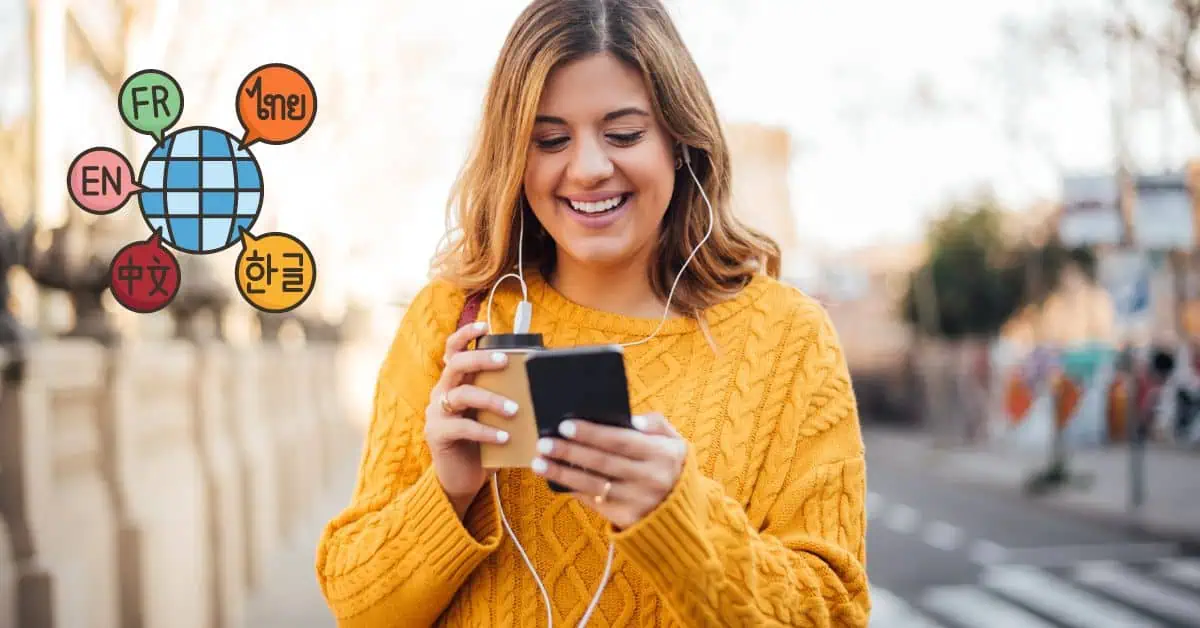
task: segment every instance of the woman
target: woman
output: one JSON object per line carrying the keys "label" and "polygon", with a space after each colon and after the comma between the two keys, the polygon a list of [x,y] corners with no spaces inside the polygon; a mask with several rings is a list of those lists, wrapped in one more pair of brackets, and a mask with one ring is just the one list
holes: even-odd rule
{"label": "woman", "polygon": [[[505,626],[552,625],[866,626],[870,603],[865,568],[865,463],[855,401],[836,333],[819,304],[778,281],[779,249],[768,237],[741,224],[729,210],[730,160],[713,102],[681,38],[658,0],[537,0],[521,14],[505,42],[488,88],[478,142],[459,180],[453,202],[463,232],[439,253],[435,277],[410,304],[379,375],[374,410],[353,503],[324,530],[316,568],[325,595],[341,626]],[[525,468],[491,472],[479,466],[479,442],[505,443],[505,434],[463,417],[474,408],[505,413],[506,400],[470,385],[475,372],[504,367],[486,352],[467,349],[483,333],[508,333],[520,300],[532,302],[533,326],[549,347],[623,343],[636,430],[608,428],[579,419]],[[468,295],[486,294],[515,267],[528,287],[502,282],[474,325],[458,325]],[[552,493],[547,480],[566,485],[572,493]]]}

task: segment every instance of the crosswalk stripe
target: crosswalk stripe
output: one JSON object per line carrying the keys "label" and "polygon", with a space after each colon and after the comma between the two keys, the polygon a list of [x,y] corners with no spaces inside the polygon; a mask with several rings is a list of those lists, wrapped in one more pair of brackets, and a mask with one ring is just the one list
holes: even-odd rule
{"label": "crosswalk stripe", "polygon": [[1086,561],[1075,568],[1075,579],[1120,599],[1145,608],[1159,615],[1186,623],[1195,621],[1200,615],[1200,598],[1190,592],[1161,583],[1151,581],[1135,571],[1113,561]]}
{"label": "crosswalk stripe", "polygon": [[867,519],[874,520],[882,511],[884,504],[884,500],[880,494],[873,492],[868,492],[866,502]]}
{"label": "crosswalk stripe", "polygon": [[869,628],[941,628],[940,625],[923,616],[901,597],[887,590],[872,587],[871,591],[872,607]]}
{"label": "crosswalk stripe", "polygon": [[911,507],[903,504],[894,504],[885,517],[884,523],[889,529],[902,534],[907,534],[915,530],[919,520],[919,515],[917,511]]}
{"label": "crosswalk stripe", "polygon": [[1200,589],[1200,559],[1181,559],[1160,559],[1156,573],[1161,576],[1187,586]]}
{"label": "crosswalk stripe", "polygon": [[987,569],[981,579],[983,586],[1006,595],[1024,605],[1052,617],[1061,624],[1083,628],[1153,628],[1161,625],[1141,617],[1126,608],[1080,590],[1050,574],[1031,566],[1000,566]]}
{"label": "crosswalk stripe", "polygon": [[960,624],[974,628],[1055,628],[1053,625],[1014,605],[971,586],[949,586],[933,588],[922,597],[921,607]]}

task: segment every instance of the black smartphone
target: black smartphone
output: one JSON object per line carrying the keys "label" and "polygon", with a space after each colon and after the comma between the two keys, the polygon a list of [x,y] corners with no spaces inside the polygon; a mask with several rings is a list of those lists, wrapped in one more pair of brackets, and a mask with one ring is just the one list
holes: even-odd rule
{"label": "black smartphone", "polygon": [[[539,437],[559,437],[559,423],[571,417],[598,423],[632,429],[629,393],[622,348],[618,345],[598,345],[537,351],[526,359],[525,365]],[[551,481],[549,485],[554,492],[569,492],[568,488]]]}

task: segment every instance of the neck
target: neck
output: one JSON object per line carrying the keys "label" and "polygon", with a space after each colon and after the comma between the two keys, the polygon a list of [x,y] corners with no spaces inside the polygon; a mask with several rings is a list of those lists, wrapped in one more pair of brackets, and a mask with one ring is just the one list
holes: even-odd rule
{"label": "neck", "polygon": [[551,286],[569,300],[589,308],[637,318],[660,318],[666,303],[655,294],[648,279],[646,261],[601,267],[579,263],[560,254],[554,272],[547,280]]}

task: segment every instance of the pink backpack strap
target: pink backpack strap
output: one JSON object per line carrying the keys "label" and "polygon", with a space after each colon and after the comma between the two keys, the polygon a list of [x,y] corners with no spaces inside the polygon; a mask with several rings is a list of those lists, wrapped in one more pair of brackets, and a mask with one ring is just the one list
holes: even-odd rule
{"label": "pink backpack strap", "polygon": [[484,292],[476,292],[468,295],[463,307],[458,323],[455,329],[459,329],[472,322],[476,319],[481,305],[484,299]]}

